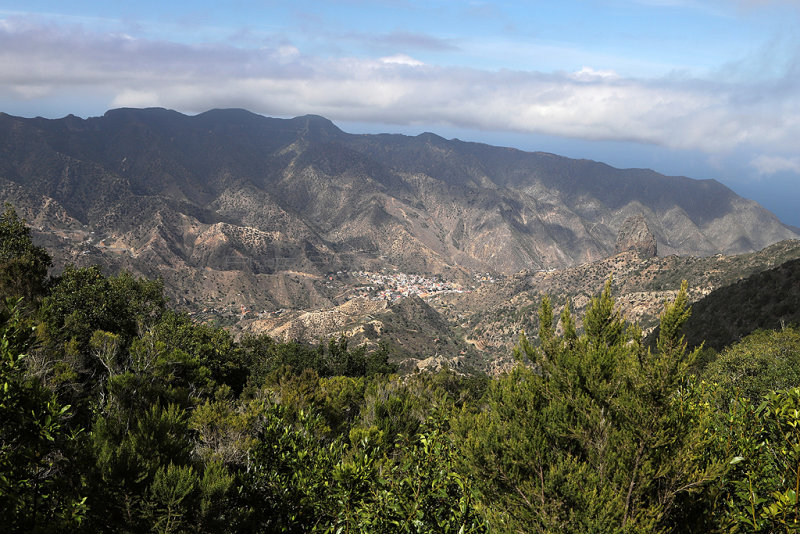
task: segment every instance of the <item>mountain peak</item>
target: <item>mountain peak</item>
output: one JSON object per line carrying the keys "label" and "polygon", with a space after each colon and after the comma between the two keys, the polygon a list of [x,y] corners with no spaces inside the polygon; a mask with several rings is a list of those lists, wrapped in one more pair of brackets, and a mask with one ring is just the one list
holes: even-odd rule
{"label": "mountain peak", "polygon": [[118,108],[106,111],[102,118],[113,119],[152,118],[175,117],[186,117],[182,113],[164,108],[156,107],[152,107],[150,108]]}
{"label": "mountain peak", "polygon": [[424,132],[416,136],[418,140],[419,139],[426,142],[439,144],[448,140],[434,133],[430,132]]}
{"label": "mountain peak", "polygon": [[317,115],[308,114],[291,119],[291,122],[296,124],[299,128],[303,136],[310,136],[319,140],[327,140],[345,133],[340,129],[330,120],[324,117]]}
{"label": "mountain peak", "polygon": [[222,122],[226,123],[235,122],[242,122],[260,119],[264,119],[265,117],[241,108],[216,108],[199,114],[194,117],[197,120],[208,122]]}

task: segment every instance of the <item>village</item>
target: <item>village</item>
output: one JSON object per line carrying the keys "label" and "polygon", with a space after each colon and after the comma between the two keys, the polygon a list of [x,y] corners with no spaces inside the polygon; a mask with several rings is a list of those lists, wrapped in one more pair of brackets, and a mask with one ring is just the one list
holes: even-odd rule
{"label": "village", "polygon": [[[466,286],[460,283],[447,281],[436,275],[423,275],[384,270],[380,272],[366,271],[351,271],[343,270],[328,273],[323,276],[325,286],[332,290],[337,287],[345,289],[339,295],[339,299],[347,301],[359,298],[375,301],[387,301],[391,302],[414,296],[424,299],[430,299],[449,293],[469,293],[483,284],[493,284],[505,277],[501,275],[486,273],[477,273],[473,275],[473,283]],[[223,325],[247,318],[279,317],[289,310],[285,308],[259,311],[253,310],[240,303],[230,302],[224,305],[207,305],[200,309],[192,309],[188,311],[189,315],[205,322],[211,320]]]}
{"label": "village", "polygon": [[457,283],[445,281],[435,276],[429,277],[421,275],[401,273],[402,272],[385,273],[366,271],[357,271],[350,274],[362,282],[355,286],[353,296],[375,300],[385,300],[390,301],[413,296],[417,296],[421,298],[426,298],[445,293],[462,293],[470,290]]}

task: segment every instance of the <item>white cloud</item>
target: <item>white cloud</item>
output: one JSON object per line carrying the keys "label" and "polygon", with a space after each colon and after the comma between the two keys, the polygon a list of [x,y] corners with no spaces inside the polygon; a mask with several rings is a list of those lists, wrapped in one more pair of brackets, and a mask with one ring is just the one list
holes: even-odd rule
{"label": "white cloud", "polygon": [[277,57],[284,61],[290,61],[295,59],[300,56],[300,51],[296,47],[289,45],[282,45],[284,46],[279,46],[275,53]]}
{"label": "white cloud", "polygon": [[601,79],[608,79],[619,78],[618,74],[612,70],[596,70],[590,67],[584,66],[580,70],[573,73],[572,77],[577,80],[585,81],[589,81]]}
{"label": "white cloud", "polygon": [[781,172],[792,172],[800,174],[800,157],[771,156],[763,155],[756,158],[751,161],[751,166],[755,168],[759,174],[763,176],[775,174]]}
{"label": "white cloud", "polygon": [[424,63],[409,56],[404,54],[398,54],[394,55],[380,58],[380,61],[385,64],[393,64],[411,66],[420,66],[424,65]]}
{"label": "white cloud", "polygon": [[[753,147],[766,156],[793,152],[800,134],[800,82],[790,70],[783,78],[763,82],[706,80],[676,76],[658,79],[625,78],[612,71],[585,67],[577,72],[496,71],[429,65],[402,53],[375,60],[347,57],[332,59],[307,56],[291,44],[249,49],[221,45],[190,45],[135,39],[117,34],[99,34],[22,21],[0,25],[0,96],[3,102],[56,100],[73,101],[81,97],[94,98],[102,106],[161,106],[192,113],[218,107],[243,107],[262,114],[285,116],[317,113],[335,120],[383,123],[443,125],[492,130],[539,133],[586,139],[635,141],[676,148],[691,148],[716,153]],[[776,161],[761,160],[758,169],[776,168]]]}
{"label": "white cloud", "polygon": [[135,108],[154,107],[160,106],[160,101],[158,93],[154,91],[138,90],[124,90],[115,96],[112,102],[112,107],[131,107]]}

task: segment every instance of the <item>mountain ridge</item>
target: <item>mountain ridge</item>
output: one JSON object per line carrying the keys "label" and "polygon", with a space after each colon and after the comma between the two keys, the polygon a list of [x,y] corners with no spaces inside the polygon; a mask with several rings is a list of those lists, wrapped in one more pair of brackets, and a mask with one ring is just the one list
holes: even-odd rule
{"label": "mountain ridge", "polygon": [[[237,109],[218,109],[192,116],[158,108],[121,108],[93,118],[27,119],[0,114],[0,198],[18,205],[25,216],[43,229],[61,231],[62,239],[50,238],[60,265],[93,257],[111,267],[164,277],[170,291],[201,303],[181,278],[231,280],[257,294],[265,279],[299,271],[314,280],[333,270],[389,268],[466,279],[478,272],[511,274],[524,269],[566,268],[613,255],[619,227],[631,216],[641,215],[654,235],[659,253],[702,255],[743,253],[761,249],[775,241],[800,237],[798,233],[752,201],[743,198],[716,181],[664,176],[650,170],[617,169],[602,163],[444,138],[428,132],[414,137],[392,134],[361,135],[345,133],[329,120],[315,114],[280,120]],[[335,302],[322,285],[311,281],[314,302]],[[258,304],[281,308],[297,304],[267,294]],[[225,298],[222,282],[216,299]]]}

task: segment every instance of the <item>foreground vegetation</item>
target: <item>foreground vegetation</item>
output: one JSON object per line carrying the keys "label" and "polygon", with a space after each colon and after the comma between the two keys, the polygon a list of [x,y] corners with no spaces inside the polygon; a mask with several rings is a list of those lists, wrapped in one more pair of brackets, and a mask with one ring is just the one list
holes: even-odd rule
{"label": "foreground vegetation", "polygon": [[800,331],[792,328],[755,334],[718,354],[687,350],[680,331],[689,314],[685,288],[664,308],[657,343],[645,347],[640,330],[622,320],[610,296],[610,283],[589,305],[579,334],[568,306],[556,321],[549,300],[543,299],[538,316],[538,344],[521,339],[515,354],[520,364],[499,378],[443,372],[397,377],[385,350],[352,349],[344,338],[313,346],[248,336],[236,342],[223,330],[199,325],[167,307],[160,283],[126,275],[105,276],[96,268],[65,270],[59,278],[47,279],[48,256],[31,243],[28,230],[10,209],[0,220],[0,290],[6,299],[0,308],[0,515],[11,532],[581,532],[772,532],[798,529],[800,474]]}

